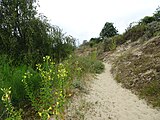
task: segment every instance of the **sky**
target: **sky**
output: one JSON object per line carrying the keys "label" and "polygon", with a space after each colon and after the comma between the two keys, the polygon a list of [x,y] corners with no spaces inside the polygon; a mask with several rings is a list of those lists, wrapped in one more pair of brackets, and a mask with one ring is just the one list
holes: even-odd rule
{"label": "sky", "polygon": [[145,16],[151,16],[160,5],[160,0],[39,0],[39,4],[40,6],[38,9],[39,13],[43,13],[48,19],[52,25],[58,25],[63,31],[65,33],[74,37],[74,38],[78,39],[79,43],[83,43],[83,40],[90,40],[90,38],[99,37],[99,33],[100,33],[103,27],[106,22],[112,22],[119,32],[120,34],[123,33],[130,23],[135,22],[137,22]]}

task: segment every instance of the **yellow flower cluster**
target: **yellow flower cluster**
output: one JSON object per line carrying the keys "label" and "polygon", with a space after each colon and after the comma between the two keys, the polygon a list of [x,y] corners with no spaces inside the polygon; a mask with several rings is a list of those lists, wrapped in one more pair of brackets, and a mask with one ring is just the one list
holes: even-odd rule
{"label": "yellow flower cluster", "polygon": [[46,61],[50,61],[51,63],[51,57],[50,56],[47,56],[43,57],[43,59],[44,63]]}
{"label": "yellow flower cluster", "polygon": [[2,97],[2,101],[7,102],[5,101],[10,101],[11,88],[12,87],[8,88],[10,89],[2,88],[1,89],[4,93]]}
{"label": "yellow flower cluster", "polygon": [[[47,118],[47,115],[49,119],[50,115],[53,115],[60,116],[63,110],[64,104],[66,101],[65,85],[67,85],[66,82],[68,78],[69,80],[69,73],[70,73],[66,66],[66,63],[65,65],[61,63],[57,65],[52,61],[50,56],[45,56],[47,57],[43,57],[44,64],[36,64],[36,68],[39,74],[42,79],[41,84],[41,93],[39,97],[38,97],[40,100],[36,102],[42,102],[44,105],[35,104],[39,107],[38,115],[42,118]],[[24,81],[23,82],[27,87],[27,82],[25,82],[25,79],[30,77],[27,76],[30,76],[30,73],[27,72],[23,77]],[[52,106],[50,107],[48,109],[48,106]],[[32,97],[31,95],[30,97]],[[49,96],[50,95],[52,96]],[[50,102],[47,102],[48,101]]]}
{"label": "yellow flower cluster", "polygon": [[42,69],[41,66],[42,68],[41,64],[36,64],[37,70],[42,71]]}
{"label": "yellow flower cluster", "polygon": [[58,75],[57,75],[59,79],[65,79],[66,78],[68,73],[64,67],[64,65],[63,64],[59,64],[58,69]]}

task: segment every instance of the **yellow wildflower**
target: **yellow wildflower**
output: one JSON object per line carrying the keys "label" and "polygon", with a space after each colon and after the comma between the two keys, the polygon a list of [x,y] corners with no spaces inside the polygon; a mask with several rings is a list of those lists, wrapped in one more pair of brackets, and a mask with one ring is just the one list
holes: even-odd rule
{"label": "yellow wildflower", "polygon": [[73,95],[71,94],[68,95],[69,97]]}
{"label": "yellow wildflower", "polygon": [[48,110],[52,110],[52,107],[49,107]]}
{"label": "yellow wildflower", "polygon": [[42,113],[38,112],[38,113],[41,118],[42,114]]}
{"label": "yellow wildflower", "polygon": [[59,102],[57,102],[57,105],[59,105]]}
{"label": "yellow wildflower", "polygon": [[59,113],[56,109],[56,115],[60,114]]}

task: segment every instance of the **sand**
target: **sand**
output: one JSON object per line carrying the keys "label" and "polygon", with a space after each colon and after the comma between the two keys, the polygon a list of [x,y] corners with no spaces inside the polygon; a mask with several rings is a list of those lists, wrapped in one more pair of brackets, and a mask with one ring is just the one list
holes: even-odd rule
{"label": "sand", "polygon": [[91,84],[90,90],[88,94],[84,98],[87,103],[91,103],[91,107],[84,113],[84,117],[81,119],[88,120],[160,120],[160,111],[159,111],[148,106],[144,100],[141,100],[135,95],[130,91],[126,89],[121,87],[121,85],[116,82],[113,78],[112,74],[110,73],[111,65],[107,63],[105,63],[105,72],[97,76],[97,80],[96,78]]}

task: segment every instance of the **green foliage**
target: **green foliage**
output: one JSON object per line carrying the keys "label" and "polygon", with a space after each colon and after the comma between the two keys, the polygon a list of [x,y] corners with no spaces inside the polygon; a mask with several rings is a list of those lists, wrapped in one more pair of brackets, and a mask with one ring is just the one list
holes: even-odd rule
{"label": "green foliage", "polygon": [[[64,107],[64,103],[66,102],[67,97],[71,96],[72,94],[71,90],[73,87],[74,81],[79,81],[79,83],[83,83],[81,81],[82,77],[88,73],[94,73],[92,74],[100,73],[104,70],[104,66],[101,62],[96,60],[97,56],[97,52],[93,52],[90,56],[86,58],[84,57],[71,57],[67,60],[63,61],[63,63],[55,64],[57,63],[52,62],[51,58],[47,56],[42,60],[44,60],[43,64],[37,64],[37,70],[33,69],[29,66],[24,65],[18,66],[13,66],[12,61],[7,55],[1,56],[0,63],[0,76],[1,74],[0,83],[0,88],[7,88],[11,87],[11,94],[12,98],[9,102],[18,108],[22,108],[23,110],[23,105],[26,104],[32,104],[33,107],[42,118],[46,119],[46,116],[48,119],[48,115],[53,115],[57,117],[57,119],[63,118]],[[0,102],[1,106],[0,113],[4,113],[4,103],[3,105],[1,100]],[[5,118],[6,114],[7,113],[5,113],[0,116],[0,117]],[[0,93],[0,97],[4,95],[3,94],[1,90]],[[21,115],[18,112],[17,115]],[[23,78],[23,83],[22,81]]]}
{"label": "green foliage", "polygon": [[[96,61],[96,52],[88,58],[73,58],[66,60],[69,56],[74,51],[75,47],[75,39],[71,36],[66,36],[59,27],[50,25],[46,17],[41,15],[37,15],[36,6],[36,0],[23,1],[21,0],[1,0],[0,5],[0,47],[0,88],[4,88],[0,91],[0,95],[3,99],[0,102],[0,114],[0,118],[4,119],[8,117],[9,120],[11,119],[20,120],[22,112],[15,109],[16,108],[25,108],[26,104],[28,106],[32,105],[35,111],[42,119],[46,120],[52,115],[56,117],[56,119],[63,119],[64,107],[67,97],[72,95],[70,91],[74,79],[80,80],[84,74],[89,73],[99,73],[103,71],[104,65],[100,61]],[[36,63],[41,63],[39,64],[35,67]],[[9,111],[6,114],[5,109]],[[40,59],[44,56],[47,56],[42,59]],[[5,88],[11,88],[12,89],[5,89]],[[53,59],[55,63],[51,60]],[[25,116],[25,111],[23,117]]]}
{"label": "green foliage", "polygon": [[23,84],[21,82],[22,76],[26,70],[27,69],[26,66],[14,67],[12,65],[12,60],[8,57],[5,55],[4,55],[0,57],[0,69],[1,67],[0,72],[1,77],[0,80],[0,88],[6,88],[11,87],[13,91],[12,94],[12,100],[16,103],[20,102],[20,101],[25,99],[25,93],[23,88]]}
{"label": "green foliage", "polygon": [[[12,64],[13,60],[9,57],[7,55],[4,55],[0,56],[0,88],[7,88],[11,87],[11,94],[12,98],[11,101],[13,106],[22,107],[23,109],[23,105],[26,103],[28,103],[28,98],[25,91],[24,86],[21,80],[22,80],[22,77],[27,70],[27,69],[34,72],[36,74],[30,82],[30,85],[34,87],[33,91],[37,92],[36,91],[39,86],[40,77],[37,74],[31,67],[27,67],[26,65],[15,66]],[[3,106],[4,106],[1,100],[0,101],[0,114],[4,112],[0,117],[4,118],[6,115],[5,110]],[[0,96],[1,98],[3,94],[0,90]]]}
{"label": "green foliage", "polygon": [[155,36],[160,35],[160,21],[159,23],[160,17],[160,9],[159,6],[156,10],[156,12],[152,15],[154,16],[145,16],[142,20],[141,18],[140,22],[136,23],[136,25],[134,25],[132,24],[136,22],[131,23],[130,25],[122,35],[116,35],[114,36],[110,39],[104,37],[104,51],[108,51],[111,49],[109,48],[114,49],[115,49],[116,45],[120,45],[128,41],[129,40],[131,40],[131,42],[137,41],[140,37],[141,38],[145,40],[151,39],[150,38]]}
{"label": "green foliage", "polygon": [[52,33],[52,37],[55,42],[54,44],[53,42],[53,47],[52,49],[54,54],[54,58],[56,62],[60,62],[64,60],[66,58],[71,54],[72,54],[75,49],[75,38],[74,38],[71,36],[64,36],[66,35],[62,33],[62,30],[57,27],[54,31],[54,33]]}
{"label": "green foliage", "polygon": [[150,23],[147,25],[147,30],[144,36],[145,37],[148,39],[152,37],[157,36],[160,32],[160,22],[154,21]]}
{"label": "green foliage", "polygon": [[112,37],[113,41],[115,41],[117,46],[120,45],[121,45],[126,42],[123,35],[114,35],[116,36]]}
{"label": "green foliage", "polygon": [[160,21],[160,5],[156,10],[153,16],[154,17],[156,21]]}
{"label": "green foliage", "polygon": [[156,20],[155,19],[153,16],[146,16],[142,19],[141,20],[142,25],[143,24],[147,24],[152,22]]}
{"label": "green foliage", "polygon": [[100,37],[104,38],[105,37],[114,37],[112,36],[117,35],[117,31],[118,32],[114,26],[113,27],[113,23],[106,22],[103,28],[100,33]]}
{"label": "green foliage", "polygon": [[91,38],[89,42],[90,43],[88,43],[91,48],[98,44],[98,43],[102,42],[102,39],[100,38]]}
{"label": "green foliage", "polygon": [[117,49],[116,48],[116,39],[110,38],[105,38],[104,41],[104,51],[109,51]]}
{"label": "green foliage", "polygon": [[[66,91],[65,91],[67,84],[70,79],[68,76],[68,71],[66,71],[66,69],[62,63],[61,65],[61,63],[57,65],[53,62],[49,56],[47,56],[43,58],[44,62],[43,64],[37,64],[38,75],[39,74],[41,78],[41,79],[38,90],[35,94],[35,92],[33,86],[30,85],[29,82],[33,75],[35,74],[28,71],[23,77],[23,81],[27,95],[28,95],[32,105],[38,113],[40,117],[44,120],[45,120],[51,117],[50,116],[55,114],[56,118],[62,119],[60,115],[62,115],[64,111],[63,110],[65,101]],[[37,93],[38,91],[38,95]]]}
{"label": "green foliage", "polygon": [[93,73],[94,74],[98,74],[102,72],[103,72],[104,68],[104,64],[100,61],[96,59],[94,58],[96,58],[95,55],[97,53],[93,53],[93,54],[90,55],[92,56],[84,57],[79,57],[77,56],[73,57],[71,61],[73,62],[73,63],[77,61],[78,62],[78,66],[81,68],[82,72],[82,74]]}
{"label": "green foliage", "polygon": [[[42,107],[44,107],[45,107],[50,103],[57,105],[55,109],[55,114],[59,114],[63,107],[62,102],[64,105],[64,101],[63,102],[62,98],[64,99],[64,95],[66,95],[66,91],[64,91],[64,87],[66,89],[70,89],[71,81],[78,73],[76,69],[75,71],[75,67],[70,70],[71,66],[70,68],[66,62],[65,67],[62,63],[58,65],[50,63],[50,61],[46,61],[43,65],[43,69],[41,72],[40,64],[37,65],[39,72],[36,71],[29,67],[23,66],[25,65],[15,67],[14,65],[13,67],[11,60],[9,60],[7,56],[2,56],[0,60],[0,72],[1,76],[0,81],[0,88],[5,88],[12,87],[12,93],[11,91],[12,101],[13,105],[19,107],[23,107],[20,105],[24,102],[28,104],[29,104],[27,95],[31,95],[28,97],[33,99],[30,100],[32,101],[36,100],[39,104],[41,107],[35,110],[40,110],[40,113],[47,112],[48,109],[49,109],[49,113],[51,111],[49,108],[46,109],[43,112]],[[0,109],[0,113],[4,112],[2,101],[0,101],[1,107]],[[54,87],[54,98],[50,96],[52,95],[51,90],[51,85],[53,89]],[[24,85],[21,80],[25,78],[28,77],[27,80]],[[0,117],[4,118],[6,116],[6,112],[0,116]],[[68,72],[69,70],[72,72],[65,73],[65,68]],[[0,90],[0,98],[3,94]],[[52,79],[51,82],[48,82],[49,79]],[[34,107],[38,104],[33,104]],[[52,76],[48,76],[49,73]],[[43,105],[40,103],[44,103]],[[56,104],[56,99],[57,101],[57,103]],[[59,101],[57,100],[61,100],[62,101]],[[45,87],[45,89],[42,88]],[[71,75],[73,74],[74,76]],[[43,97],[38,97],[41,96]],[[52,101],[55,100],[54,102]]]}
{"label": "green foliage", "polygon": [[10,56],[15,59],[15,63],[19,63],[20,62],[30,65],[34,66],[37,63],[42,62],[40,58],[43,56],[49,55],[53,58],[58,62],[62,59],[62,60],[72,52],[75,47],[75,40],[73,37],[65,36],[64,35],[59,27],[50,25],[46,17],[41,15],[37,15],[36,8],[35,0],[24,1],[20,0],[2,0],[0,4],[0,17],[1,15],[0,24],[1,24],[0,29],[0,54],[6,54]]}
{"label": "green foliage", "polygon": [[11,88],[8,89],[4,88],[2,89],[1,87],[1,91],[3,91],[3,93],[2,100],[5,105],[6,110],[8,114],[6,119],[4,120],[22,120],[22,115],[21,117],[22,110],[16,111],[18,110],[15,110],[11,102],[11,95],[10,97],[11,92]]}
{"label": "green foliage", "polygon": [[[17,0],[3,0],[1,1],[0,12],[1,10],[0,14],[2,19],[0,21],[1,26],[0,29],[1,33],[0,36],[1,40],[0,38],[2,44],[1,45],[1,52],[8,53],[6,54],[12,55],[16,57],[18,56],[28,49],[29,42],[31,42],[28,37],[29,37],[29,34],[31,35],[32,31],[33,32],[31,27],[29,27],[33,24],[30,25],[31,22],[34,21],[34,16],[36,13],[35,8],[33,5],[34,1],[26,1],[28,2]],[[30,33],[28,34],[29,31]],[[27,42],[28,40],[28,44]],[[17,53],[18,52],[20,53]]]}
{"label": "green foliage", "polygon": [[137,40],[144,35],[147,29],[147,26],[144,24],[142,24],[138,25],[140,24],[136,25],[132,27],[127,30],[126,31],[123,35],[124,35],[124,38],[127,42],[127,40],[131,40],[132,42]]}

